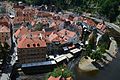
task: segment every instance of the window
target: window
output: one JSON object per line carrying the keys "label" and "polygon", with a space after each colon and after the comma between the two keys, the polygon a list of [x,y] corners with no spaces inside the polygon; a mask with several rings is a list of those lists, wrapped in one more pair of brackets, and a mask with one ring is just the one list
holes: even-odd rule
{"label": "window", "polygon": [[27,47],[30,47],[30,44],[27,44]]}
{"label": "window", "polygon": [[33,43],[33,47],[36,47],[35,43],[34,45]]}
{"label": "window", "polygon": [[39,47],[40,45],[38,42],[37,46]]}

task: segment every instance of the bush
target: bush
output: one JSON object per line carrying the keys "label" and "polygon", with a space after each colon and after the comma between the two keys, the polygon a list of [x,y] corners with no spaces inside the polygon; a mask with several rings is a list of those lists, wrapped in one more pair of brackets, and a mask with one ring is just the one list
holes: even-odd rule
{"label": "bush", "polygon": [[[65,78],[69,77],[73,77],[71,76],[73,75],[71,71],[66,67],[60,66],[62,67],[55,68],[53,71],[53,72],[48,73],[47,78],[51,77],[49,76],[57,77],[61,76]],[[64,69],[63,73],[62,70],[62,69]]]}
{"label": "bush", "polygon": [[97,60],[101,60],[101,58],[105,57],[103,55],[106,51],[104,50],[106,50],[104,45],[100,45],[102,46],[98,46],[96,50],[92,52],[90,56],[92,58],[90,59],[95,59],[97,62]]}
{"label": "bush", "polygon": [[92,51],[92,49],[90,45],[89,44],[86,48],[85,54],[86,52],[86,56],[88,56],[92,59],[95,59],[96,61],[99,60],[104,57],[103,55],[106,51],[106,44],[101,44],[99,47],[98,45],[95,51]]}
{"label": "bush", "polygon": [[43,24],[41,23],[37,23],[39,24],[36,24],[34,30],[37,31],[35,30],[41,31],[43,28]]}

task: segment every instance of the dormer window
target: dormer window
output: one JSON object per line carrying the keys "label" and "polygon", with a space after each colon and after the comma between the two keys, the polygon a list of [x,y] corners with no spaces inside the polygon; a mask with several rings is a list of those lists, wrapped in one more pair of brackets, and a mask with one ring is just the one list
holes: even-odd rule
{"label": "dormer window", "polygon": [[39,47],[40,45],[38,42],[37,46]]}
{"label": "dormer window", "polygon": [[35,43],[34,45],[33,43],[33,47],[36,47]]}
{"label": "dormer window", "polygon": [[30,47],[30,44],[27,44],[27,47]]}

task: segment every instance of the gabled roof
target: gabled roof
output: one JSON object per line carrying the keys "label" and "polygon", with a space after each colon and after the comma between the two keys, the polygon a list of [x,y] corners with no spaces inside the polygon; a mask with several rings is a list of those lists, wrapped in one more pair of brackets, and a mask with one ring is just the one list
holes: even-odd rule
{"label": "gabled roof", "polygon": [[90,26],[96,26],[96,23],[91,19],[84,17],[80,16],[79,18],[82,22],[86,23]]}
{"label": "gabled roof", "polygon": [[48,40],[51,41],[59,36],[53,32],[49,35]]}
{"label": "gabled roof", "polygon": [[14,33],[15,37],[17,37],[18,39],[18,37],[26,34],[30,31],[24,26],[22,26]]}
{"label": "gabled roof", "polygon": [[10,32],[10,29],[8,27],[4,26],[0,26],[0,32]]}
{"label": "gabled roof", "polygon": [[52,13],[48,12],[39,11],[37,15],[37,16],[44,17],[52,17]]}
{"label": "gabled roof", "polygon": [[27,36],[29,35],[24,35],[24,36],[18,43],[18,48],[31,48],[42,47],[46,47],[46,42],[42,39],[38,38],[34,38]]}
{"label": "gabled roof", "polygon": [[13,8],[17,8],[24,9],[26,7],[23,5],[19,5],[15,3],[13,6]]}
{"label": "gabled roof", "polygon": [[62,30],[58,32],[52,32],[47,38],[48,41],[53,42],[60,42],[62,44],[68,42],[68,40],[76,35],[76,33],[65,29]]}
{"label": "gabled roof", "polygon": [[62,30],[57,33],[60,37],[66,36],[67,37],[73,37],[77,34],[76,33],[65,29]]}
{"label": "gabled roof", "polygon": [[[15,36],[17,36],[18,38],[17,42],[18,40],[18,48],[27,48],[40,47],[46,47],[46,43],[44,39],[45,37],[43,33],[43,31],[37,31],[33,32],[27,29],[26,27],[22,26],[20,27],[22,28],[20,28],[16,31]],[[21,37],[18,36],[20,35]]]}
{"label": "gabled roof", "polygon": [[1,17],[0,18],[0,25],[3,25],[8,26],[9,24],[9,18],[8,20],[7,16],[3,16]]}
{"label": "gabled roof", "polygon": [[33,21],[34,20],[33,17],[27,16],[18,16],[14,18],[13,22],[14,24],[21,23],[25,21],[26,23],[26,21],[29,22]]}
{"label": "gabled roof", "polygon": [[106,25],[102,23],[98,23],[96,27],[96,29],[97,27],[100,31],[105,32],[106,28]]}
{"label": "gabled roof", "polygon": [[83,18],[83,22],[84,22],[91,26],[96,26],[96,23],[92,20],[87,18]]}
{"label": "gabled roof", "polygon": [[43,37],[43,32],[41,31],[36,31],[32,32],[32,31],[27,34],[30,34],[32,35],[32,37],[37,38],[41,37],[42,35]]}

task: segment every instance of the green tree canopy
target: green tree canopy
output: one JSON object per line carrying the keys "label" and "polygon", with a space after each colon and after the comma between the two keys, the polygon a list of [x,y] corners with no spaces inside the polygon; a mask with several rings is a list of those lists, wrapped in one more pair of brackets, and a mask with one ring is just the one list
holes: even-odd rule
{"label": "green tree canopy", "polygon": [[5,42],[6,43],[1,44],[3,43],[0,43],[0,58],[3,59],[8,55],[10,50],[10,46]]}
{"label": "green tree canopy", "polygon": [[38,23],[37,25],[36,23],[34,30],[36,30],[41,31],[43,28],[43,24],[42,23]]}
{"label": "green tree canopy", "polygon": [[105,17],[109,19],[110,22],[114,22],[116,19],[116,18],[120,13],[119,7],[120,5],[120,0],[8,0],[11,1],[22,1],[27,3],[28,4],[32,4],[32,5],[36,4],[40,5],[43,4],[52,5],[52,4],[60,8],[68,10],[69,9],[73,9],[73,11],[75,11],[79,13],[80,11],[80,14],[82,10],[83,11],[93,13],[98,13],[100,15]]}

